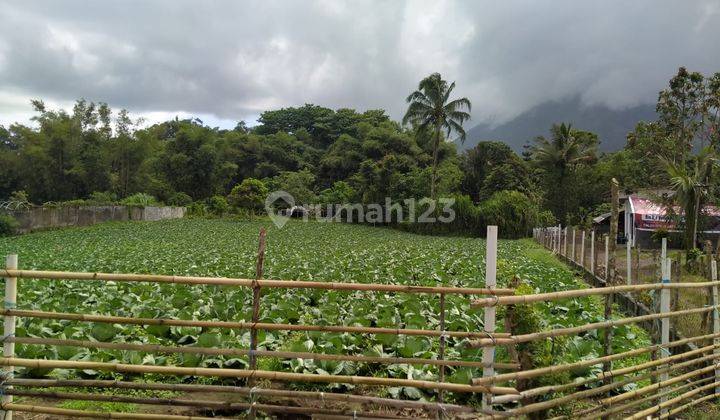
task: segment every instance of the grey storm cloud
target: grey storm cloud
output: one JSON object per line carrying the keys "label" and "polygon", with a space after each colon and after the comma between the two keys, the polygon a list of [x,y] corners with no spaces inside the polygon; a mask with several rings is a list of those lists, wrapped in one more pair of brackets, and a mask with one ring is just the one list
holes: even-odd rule
{"label": "grey storm cloud", "polygon": [[720,2],[714,1],[479,1],[289,1],[101,1],[0,1],[0,113],[19,114],[27,110],[30,97],[65,103],[81,97],[142,113],[190,113],[234,121],[258,115],[262,110],[311,103],[332,107],[384,108],[395,118],[401,117],[405,107],[404,99],[423,76],[436,71],[457,82],[457,93],[472,99],[474,121],[504,121],[542,102],[579,96],[588,104],[600,103],[617,108],[652,102],[679,66],[706,72],[720,71]]}

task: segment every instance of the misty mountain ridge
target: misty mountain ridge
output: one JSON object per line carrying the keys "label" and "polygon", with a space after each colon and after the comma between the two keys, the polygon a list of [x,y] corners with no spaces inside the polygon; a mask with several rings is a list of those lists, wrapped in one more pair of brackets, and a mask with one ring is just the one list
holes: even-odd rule
{"label": "misty mountain ridge", "polygon": [[616,151],[625,147],[627,134],[633,130],[639,121],[651,121],[656,119],[655,104],[649,104],[615,110],[603,105],[584,105],[578,96],[569,100],[548,102],[538,105],[507,122],[494,127],[490,124],[480,124],[467,131],[466,141],[463,145],[456,139],[456,144],[460,150],[472,148],[481,141],[501,141],[507,144],[518,153],[522,152],[524,145],[540,135],[549,136],[549,130],[554,123],[570,123],[575,128],[596,133],[600,141],[599,149],[604,152]]}

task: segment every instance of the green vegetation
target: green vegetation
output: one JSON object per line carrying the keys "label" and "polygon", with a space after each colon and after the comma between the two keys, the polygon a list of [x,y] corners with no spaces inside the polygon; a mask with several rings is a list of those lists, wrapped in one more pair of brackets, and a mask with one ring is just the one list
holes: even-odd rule
{"label": "green vegetation", "polygon": [[[483,286],[485,243],[482,239],[421,236],[387,229],[336,223],[289,223],[280,231],[267,221],[234,221],[219,219],[183,219],[157,222],[110,223],[88,227],[51,231],[0,239],[0,255],[17,251],[22,269],[40,269],[244,277],[253,278],[259,228],[268,228],[268,244],[265,268],[265,278],[463,286]],[[250,320],[252,291],[244,288],[113,282],[20,280],[17,306],[24,309],[188,319]],[[309,290],[271,290],[263,291],[261,321],[325,325],[331,324],[438,329],[438,296]],[[248,348],[250,332],[179,327],[148,327],[21,319],[16,333],[20,335],[91,340]],[[285,332],[260,332],[260,348],[331,353],[437,357],[438,340],[422,337]],[[567,267],[530,240],[500,241],[498,267],[500,287],[518,275],[527,290],[542,292],[584,287]],[[18,356],[29,357],[200,366],[247,367],[244,358],[201,357],[193,355],[153,355],[134,352],[17,345]],[[260,368],[301,372],[371,375],[421,379],[435,377],[437,369],[430,366],[386,366],[326,361],[260,359]],[[533,306],[540,328],[547,329],[585,324],[602,320],[602,300],[583,298]],[[599,356],[603,348],[594,331],[584,335],[546,341],[543,363],[561,363]],[[449,330],[478,331],[482,325],[482,312],[471,309],[467,296],[447,296],[447,323]],[[616,327],[612,351],[619,352],[647,344],[647,336],[636,327]],[[453,359],[465,358],[476,360],[481,350],[465,349],[463,340],[450,339],[446,357]],[[449,381],[466,382],[479,371],[460,367],[449,371]],[[414,389],[387,390],[411,399],[429,395]],[[52,372],[26,371],[25,375],[71,376],[69,370]],[[76,373],[84,377],[117,377],[111,374],[88,370]],[[598,373],[599,365],[572,373],[581,378]],[[499,350],[499,361],[508,361],[504,350]]]}

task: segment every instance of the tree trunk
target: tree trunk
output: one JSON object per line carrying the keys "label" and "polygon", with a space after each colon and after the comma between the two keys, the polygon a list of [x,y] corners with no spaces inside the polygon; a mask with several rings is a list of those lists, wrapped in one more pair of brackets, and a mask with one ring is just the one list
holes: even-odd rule
{"label": "tree trunk", "polygon": [[433,159],[431,181],[431,199],[434,200],[436,199],[436,192],[437,170],[437,166],[438,154],[440,135],[440,127],[436,125],[435,134],[435,138],[433,144]]}

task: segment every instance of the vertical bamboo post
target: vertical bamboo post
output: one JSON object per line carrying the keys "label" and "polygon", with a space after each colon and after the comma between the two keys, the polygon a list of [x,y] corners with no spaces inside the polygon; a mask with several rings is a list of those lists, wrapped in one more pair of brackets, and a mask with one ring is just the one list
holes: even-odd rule
{"label": "vertical bamboo post", "polygon": [[[439,297],[439,312],[440,310],[439,326],[441,334],[439,338],[439,345],[438,360],[444,360],[444,356],[446,344],[445,329],[445,294],[440,292]],[[439,368],[439,382],[443,383],[445,379],[445,365],[441,365]],[[444,390],[440,389],[438,393],[438,402],[443,403],[444,401]],[[442,419],[442,410],[438,410],[438,416]]]}
{"label": "vertical bamboo post", "polygon": [[561,253],[561,244],[562,234],[561,236],[562,229],[562,225],[560,224],[558,224],[556,234],[557,239],[556,244],[556,253],[559,254]]}
{"label": "vertical bamboo post", "polygon": [[634,255],[635,253],[635,282],[639,285],[641,280],[640,273],[640,265],[641,251],[640,247],[636,245]]}
{"label": "vertical bamboo post", "polygon": [[609,265],[610,257],[610,253],[609,243],[610,235],[605,235],[604,239],[605,251],[604,263],[605,267],[605,278],[606,284],[610,284],[610,269]]}
{"label": "vertical bamboo post", "polygon": [[[256,263],[256,274],[252,289],[253,291],[253,300],[252,321],[250,342],[249,363],[249,369],[253,371],[257,370],[257,359],[255,353],[257,349],[258,341],[256,325],[259,321],[261,289],[257,281],[263,278],[265,248],[266,250],[266,230],[261,227],[259,235],[259,241],[257,258]],[[253,406],[249,412],[248,418],[255,419],[255,410]],[[252,376],[248,378],[248,386],[253,388],[255,381]],[[254,405],[254,400],[250,402]]]}
{"label": "vertical bamboo post", "polygon": [[564,229],[564,236],[563,251],[563,255],[566,259],[567,258],[567,254],[568,242],[567,244],[568,238],[568,229],[567,225]]}
{"label": "vertical bamboo post", "polygon": [[[486,273],[485,278],[486,282],[485,287],[492,289],[496,287],[497,255],[497,246],[498,226],[487,226],[486,256]],[[484,347],[482,359],[484,365],[483,370],[483,377],[489,377],[494,376],[494,367],[493,367],[495,352],[495,346],[491,347]],[[496,324],[496,306],[485,307],[484,314],[484,331],[488,333],[494,333]],[[483,397],[483,407],[489,410],[492,406],[492,394],[485,394]]]}
{"label": "vertical bamboo post", "polygon": [[[5,315],[4,319],[3,348],[3,358],[12,358],[15,354],[15,343],[7,341],[7,338],[14,336],[16,327],[16,316]],[[15,309],[17,305],[17,278],[10,277],[5,279],[5,286],[4,307],[6,310]],[[6,256],[6,270],[14,270],[18,268],[18,256],[14,254]],[[14,366],[6,366],[3,370],[5,380],[12,380],[14,377]],[[3,420],[12,420],[13,416],[13,412],[0,410]],[[13,397],[3,393],[1,401],[4,404],[13,402]]]}
{"label": "vertical bamboo post", "polygon": [[[713,334],[720,334],[720,314],[717,305],[720,305],[720,302],[718,290],[718,286],[716,285],[712,287],[712,303],[715,307],[713,311]],[[715,336],[713,343],[716,347],[713,351],[713,353],[716,357],[713,361],[716,367],[714,372],[715,376],[715,383],[720,382],[720,365],[718,365],[718,357],[720,357],[720,348],[717,347],[720,343],[720,338]],[[717,261],[713,259],[711,262],[711,278],[714,283],[718,280],[717,265]],[[715,387],[715,394],[716,396],[720,395],[720,385]]]}
{"label": "vertical bamboo post", "polygon": [[595,273],[595,233],[594,228],[592,231],[591,229],[590,250],[590,272],[594,277]]}
{"label": "vertical bamboo post", "polygon": [[630,240],[626,238],[626,284],[631,286],[632,282],[632,260],[631,245]]}
{"label": "vertical bamboo post", "polygon": [[574,263],[576,260],[576,232],[574,227],[572,230],[572,248],[571,259]]}
{"label": "vertical bamboo post", "polygon": [[579,265],[583,268],[585,268],[584,264],[585,248],[585,232],[583,229],[581,232],[581,239],[580,256],[580,260]]}

